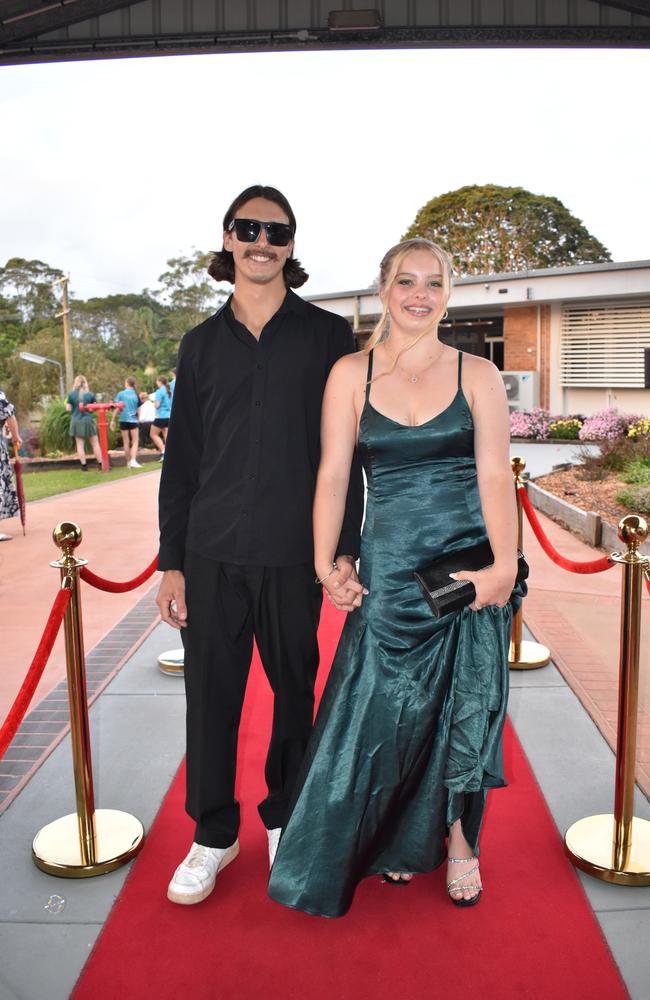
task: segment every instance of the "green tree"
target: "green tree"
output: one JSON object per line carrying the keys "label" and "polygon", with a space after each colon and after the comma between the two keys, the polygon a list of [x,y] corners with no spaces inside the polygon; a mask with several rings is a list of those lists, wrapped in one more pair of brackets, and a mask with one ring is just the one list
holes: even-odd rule
{"label": "green tree", "polygon": [[59,370],[55,365],[47,364],[41,366],[20,359],[19,352],[24,350],[50,358],[63,364],[63,347],[60,329],[43,326],[38,330],[33,331],[16,345],[15,350],[2,366],[2,379],[0,383],[8,396],[17,408],[20,420],[24,419],[33,409],[41,407],[51,397],[59,394]]}
{"label": "green tree", "polygon": [[17,354],[23,349],[62,361],[61,326],[56,314],[61,309],[53,284],[63,272],[41,261],[15,257],[8,260],[0,270],[0,384],[17,408],[21,418],[44,396],[58,392],[57,367],[49,365],[38,367],[20,360]]}
{"label": "green tree", "polygon": [[52,283],[62,277],[64,273],[39,260],[29,260],[11,257],[0,270],[0,291],[16,308],[20,313],[25,323],[39,319],[52,319],[59,310],[59,304]]}
{"label": "green tree", "polygon": [[7,360],[16,349],[24,337],[23,321],[20,313],[17,309],[16,304],[0,294],[0,379]]}
{"label": "green tree", "polygon": [[490,184],[466,186],[434,198],[422,207],[404,237],[424,236],[438,243],[450,253],[456,272],[462,275],[499,273],[612,260],[610,253],[557,198],[534,194],[520,187],[505,187]]}
{"label": "green tree", "polygon": [[[95,392],[109,399],[121,388],[126,375],[134,375],[144,388],[152,388],[157,373],[169,374],[176,361],[179,341],[186,331],[209,316],[223,300],[228,291],[217,287],[207,273],[208,255],[194,249],[190,256],[178,256],[167,261],[167,269],[159,278],[161,286],[156,292],[125,293],[83,300],[71,299],[70,322],[75,374],[84,373]],[[54,365],[37,366],[21,360],[18,353],[27,350],[63,363],[63,343],[59,297],[53,283],[63,275],[61,271],[39,260],[12,258],[0,269],[0,385],[17,407],[22,420],[58,393],[58,372]]]}
{"label": "green tree", "polygon": [[160,289],[151,293],[157,301],[168,307],[168,312],[160,327],[160,334],[164,339],[177,345],[185,332],[205,319],[214,312],[229,294],[227,290],[216,285],[207,272],[210,255],[195,248],[191,256],[180,256],[167,260],[167,270],[159,276]]}
{"label": "green tree", "polygon": [[101,348],[111,360],[123,367],[125,376],[156,364],[156,333],[161,319],[169,310],[145,292],[138,294],[121,294],[75,302],[71,315],[71,325],[76,341]]}

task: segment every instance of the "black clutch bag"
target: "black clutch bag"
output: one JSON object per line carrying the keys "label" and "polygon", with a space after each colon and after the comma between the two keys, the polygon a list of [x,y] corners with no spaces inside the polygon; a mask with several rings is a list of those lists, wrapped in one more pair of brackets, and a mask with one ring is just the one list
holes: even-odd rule
{"label": "black clutch bag", "polygon": [[[472,603],[476,595],[475,586],[469,581],[463,580],[459,581],[450,579],[449,573],[468,571],[479,571],[493,565],[494,557],[488,540],[473,546],[442,556],[425,568],[413,573],[420,587],[424,597],[436,618],[455,612]],[[516,584],[528,578],[529,568],[522,553],[518,552]]]}

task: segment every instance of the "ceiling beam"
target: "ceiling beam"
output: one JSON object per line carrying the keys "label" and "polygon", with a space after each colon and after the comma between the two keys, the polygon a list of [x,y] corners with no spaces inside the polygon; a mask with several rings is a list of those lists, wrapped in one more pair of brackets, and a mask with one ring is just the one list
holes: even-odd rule
{"label": "ceiling beam", "polygon": [[131,7],[133,4],[124,0],[48,0],[38,3],[31,1],[4,6],[10,9],[2,11],[0,18],[0,45],[13,42],[18,42],[24,39],[35,39],[43,34],[64,28],[68,26],[118,9]]}
{"label": "ceiling beam", "polygon": [[650,17],[650,0],[633,0],[633,2],[625,2],[617,0],[598,0],[601,6],[608,7],[613,7],[624,10],[633,14],[638,14]]}
{"label": "ceiling beam", "polygon": [[404,29],[392,28],[365,34],[330,32],[326,29],[302,33],[270,31],[232,34],[196,33],[189,32],[177,35],[151,34],[128,38],[103,38],[47,41],[36,39],[0,48],[0,66],[23,63],[146,56],[208,53],[305,51],[318,49],[441,48],[541,47],[545,48],[592,47],[650,47],[650,27],[516,27],[494,28],[474,27]]}

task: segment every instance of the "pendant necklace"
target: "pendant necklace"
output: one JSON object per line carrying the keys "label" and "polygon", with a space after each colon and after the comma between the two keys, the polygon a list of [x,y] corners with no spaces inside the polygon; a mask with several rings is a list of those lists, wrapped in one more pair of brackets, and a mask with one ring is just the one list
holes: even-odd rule
{"label": "pendant necklace", "polygon": [[441,348],[433,359],[419,371],[415,373],[407,370],[402,366],[396,358],[394,360],[395,365],[406,375],[412,384],[416,384],[421,376],[438,360],[441,355],[444,348],[442,344]]}

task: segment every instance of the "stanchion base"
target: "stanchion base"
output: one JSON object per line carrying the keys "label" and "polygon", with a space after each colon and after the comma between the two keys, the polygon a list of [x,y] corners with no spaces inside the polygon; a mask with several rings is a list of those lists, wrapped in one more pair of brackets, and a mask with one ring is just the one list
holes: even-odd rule
{"label": "stanchion base", "polygon": [[614,815],[604,814],[585,818],[573,824],[565,834],[565,851],[573,864],[590,875],[606,882],[634,886],[650,886],[650,821],[635,817],[632,821],[631,847],[617,868],[613,850],[614,828]]}
{"label": "stanchion base", "polygon": [[550,660],[550,652],[548,648],[536,642],[527,640],[520,643],[519,657],[515,660],[515,650],[514,643],[511,642],[509,652],[509,665],[510,669],[520,670],[535,669],[547,665]]}
{"label": "stanchion base", "polygon": [[33,861],[42,871],[56,876],[68,878],[84,878],[105,874],[122,866],[138,854],[144,843],[144,829],[140,821],[129,813],[108,809],[101,809],[95,812],[96,843],[95,860],[93,864],[84,864],[81,857],[78,818],[76,813],[67,815],[43,827],[34,838],[32,849]]}
{"label": "stanchion base", "polygon": [[159,668],[162,672],[169,675],[180,676],[184,676],[184,648],[166,650],[158,656],[157,660]]}

